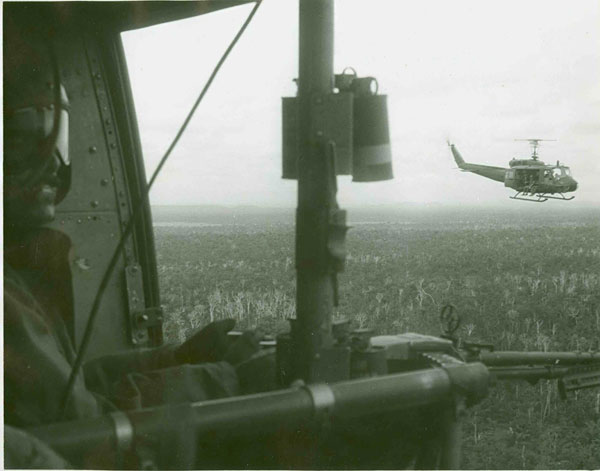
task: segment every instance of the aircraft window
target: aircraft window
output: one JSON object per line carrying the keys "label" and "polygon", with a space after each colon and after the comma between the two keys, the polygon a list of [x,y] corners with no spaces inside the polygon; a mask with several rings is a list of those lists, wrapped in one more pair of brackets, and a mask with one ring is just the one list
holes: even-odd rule
{"label": "aircraft window", "polygon": [[[297,33],[281,24],[286,40],[281,47],[272,44],[272,34],[260,34],[260,28],[248,28],[224,64],[149,194],[154,231],[161,301],[165,309],[164,333],[166,342],[179,342],[192,332],[186,331],[226,315],[229,297],[246,291],[248,275],[241,275],[233,281],[214,277],[210,283],[200,281],[214,264],[225,267],[231,264],[245,268],[250,252],[220,234],[236,235],[240,226],[293,220],[293,211],[272,207],[294,208],[296,200],[295,181],[281,179],[281,123],[281,97],[295,95],[296,58],[290,45],[297,41]],[[217,63],[250,12],[252,5],[243,5],[209,14],[121,33],[135,106],[146,173],[149,178],[174,137]],[[287,300],[294,297],[290,278],[283,281]],[[189,305],[177,304],[176,290],[186,293]],[[237,328],[243,329],[250,316],[239,316]],[[250,207],[270,207],[264,214],[255,211]],[[220,291],[223,283],[233,283],[230,291]],[[285,236],[293,236],[293,226],[286,227]],[[293,244],[289,243],[288,257],[293,257]],[[255,54],[268,49],[271,54]],[[255,302],[262,302],[257,294]]]}
{"label": "aircraft window", "polygon": [[[250,28],[245,33],[220,71],[150,193],[150,200],[156,220],[158,206],[223,205],[232,207],[246,204],[269,205],[275,197],[286,206],[295,204],[294,182],[281,181],[280,165],[273,165],[273,156],[280,156],[279,119],[282,96],[294,96],[297,86],[293,83],[295,59],[287,49],[276,47],[271,55],[254,55],[243,51],[267,50],[269,37]],[[122,37],[135,105],[147,177],[151,175],[217,63],[251,10],[250,4],[208,14],[122,33]],[[271,86],[270,79],[277,74],[276,87]],[[261,124],[255,117],[261,115]]]}
{"label": "aircraft window", "polygon": [[553,176],[556,178],[561,177],[563,173],[562,169],[560,168],[554,168],[552,171]]}
{"label": "aircraft window", "polygon": [[562,167],[562,169],[565,175],[570,176],[571,174],[570,168],[568,167]]}

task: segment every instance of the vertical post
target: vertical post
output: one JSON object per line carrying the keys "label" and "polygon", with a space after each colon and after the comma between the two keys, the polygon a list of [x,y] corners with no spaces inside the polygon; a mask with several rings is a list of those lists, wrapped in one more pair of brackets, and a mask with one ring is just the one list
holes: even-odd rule
{"label": "vertical post", "polygon": [[[458,407],[449,407],[443,414],[441,423],[442,431],[442,445],[439,469],[460,469],[460,461],[462,438],[462,425],[457,413]],[[461,408],[465,406],[463,404]]]}
{"label": "vertical post", "polygon": [[299,153],[298,166],[298,204],[296,221],[297,319],[292,333],[294,346],[294,368],[296,377],[311,383],[316,365],[320,358],[320,350],[331,345],[331,320],[334,291],[327,248],[330,209],[335,205],[335,194],[331,192],[331,176],[327,139],[319,128],[319,105],[323,100],[323,96],[332,92],[333,86],[333,21],[334,7],[333,0],[299,0],[299,69],[298,92]]}

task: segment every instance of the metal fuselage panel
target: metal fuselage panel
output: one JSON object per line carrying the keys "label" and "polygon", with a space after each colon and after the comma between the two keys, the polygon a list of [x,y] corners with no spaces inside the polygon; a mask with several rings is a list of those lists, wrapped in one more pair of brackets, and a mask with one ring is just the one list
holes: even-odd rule
{"label": "metal fuselage panel", "polygon": [[470,172],[493,180],[501,182],[505,181],[505,169],[501,167],[496,167],[476,164],[466,163],[462,163],[460,166],[461,170]]}
{"label": "metal fuselage panel", "polygon": [[[80,342],[95,295],[110,258],[117,244],[130,210],[128,190],[120,147],[118,131],[114,125],[113,112],[98,51],[99,44],[96,37],[75,29],[60,35],[55,46],[61,70],[61,76],[69,97],[71,118],[69,133],[72,179],[71,188],[66,198],[57,208],[57,216],[52,228],[65,232],[71,238],[73,246],[71,260],[75,322],[74,329],[76,346]],[[118,263],[105,294],[89,351],[89,358],[131,347],[128,330],[126,298],[123,294],[123,274],[125,262],[124,257]],[[135,258],[135,248],[131,241],[126,248],[127,256]]]}

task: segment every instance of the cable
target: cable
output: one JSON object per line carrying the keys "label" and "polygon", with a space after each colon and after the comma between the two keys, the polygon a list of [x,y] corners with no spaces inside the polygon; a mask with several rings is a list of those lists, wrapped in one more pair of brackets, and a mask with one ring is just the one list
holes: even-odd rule
{"label": "cable", "polygon": [[131,233],[138,215],[142,212],[144,202],[147,198],[150,190],[159,173],[186,129],[197,108],[208,90],[221,67],[251,21],[263,0],[257,0],[254,7],[236,35],[218,62],[175,137],[159,163],[148,184],[133,206],[132,214],[106,269],[93,303],[82,340],[63,396],[60,408],[60,419],[64,418],[69,400],[78,374],[80,370],[89,344],[100,305],[111,275],[116,265],[127,239]]}

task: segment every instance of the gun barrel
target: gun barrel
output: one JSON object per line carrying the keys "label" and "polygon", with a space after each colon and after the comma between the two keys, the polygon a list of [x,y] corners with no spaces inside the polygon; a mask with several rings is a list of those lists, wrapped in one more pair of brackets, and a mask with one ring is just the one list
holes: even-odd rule
{"label": "gun barrel", "polygon": [[600,364],[600,352],[528,352],[505,351],[501,352],[480,352],[477,358],[477,360],[490,367],[499,366],[540,365],[570,366],[594,364]]}
{"label": "gun barrel", "polygon": [[568,367],[542,366],[504,366],[500,367],[490,367],[489,370],[493,378],[499,380],[519,380],[536,381],[540,379],[558,379],[563,377],[569,372],[570,368]]}

